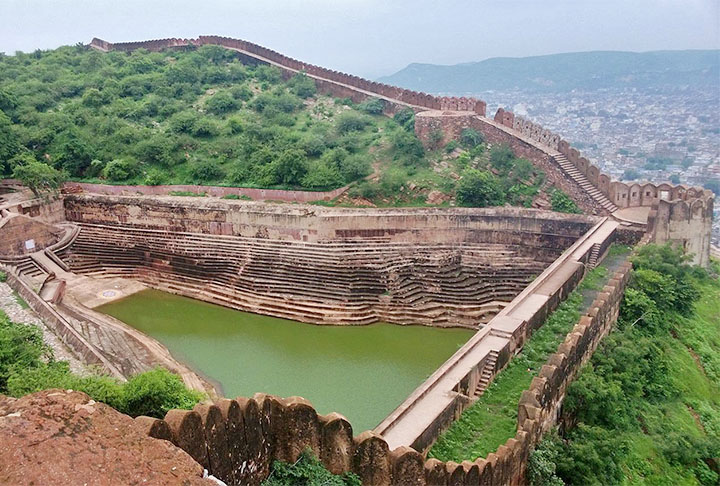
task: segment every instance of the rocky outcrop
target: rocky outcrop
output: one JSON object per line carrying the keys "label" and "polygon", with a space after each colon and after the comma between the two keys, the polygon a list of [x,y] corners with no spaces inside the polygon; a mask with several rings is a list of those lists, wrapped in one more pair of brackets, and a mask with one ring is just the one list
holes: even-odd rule
{"label": "rocky outcrop", "polygon": [[202,478],[204,469],[185,452],[169,442],[149,437],[142,424],[104,404],[96,402],[82,392],[55,389],[43,391],[17,399],[0,395],[0,484],[25,485],[154,485],[213,486],[213,482]]}

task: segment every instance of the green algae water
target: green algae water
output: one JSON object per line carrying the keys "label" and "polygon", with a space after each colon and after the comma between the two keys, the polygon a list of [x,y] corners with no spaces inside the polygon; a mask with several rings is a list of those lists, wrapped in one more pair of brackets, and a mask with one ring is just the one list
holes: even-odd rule
{"label": "green algae water", "polygon": [[248,396],[261,392],[287,397],[295,395],[308,399],[320,413],[338,412],[347,417],[356,432],[374,428],[441,364],[469,339],[473,331],[460,329],[439,329],[422,326],[403,326],[381,323],[365,326],[319,326],[238,311],[200,301],[155,290],[149,289],[95,309],[120,320],[163,343],[175,357],[203,375],[220,384],[222,394],[227,397]]}

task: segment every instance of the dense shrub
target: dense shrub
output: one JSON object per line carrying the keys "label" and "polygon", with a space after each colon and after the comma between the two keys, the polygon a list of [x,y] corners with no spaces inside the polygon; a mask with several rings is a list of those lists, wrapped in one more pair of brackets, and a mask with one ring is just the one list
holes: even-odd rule
{"label": "dense shrub", "polygon": [[342,134],[346,134],[351,132],[364,130],[364,129],[373,122],[369,117],[355,112],[348,111],[343,113],[338,117],[336,126],[339,133]]}
{"label": "dense shrub", "polygon": [[123,384],[107,376],[99,375],[77,376],[72,373],[67,362],[54,360],[52,350],[44,344],[41,330],[34,326],[14,323],[0,310],[0,394],[7,394],[17,397],[45,389],[52,388],[72,389],[85,392],[97,401],[104,402],[122,412],[132,416],[145,415],[162,418],[168,410],[175,408],[191,409],[203,396],[201,393],[187,389],[179,377],[163,369],[157,369],[136,375]]}
{"label": "dense shrub", "polygon": [[295,486],[299,485],[318,486],[361,486],[361,482],[358,476],[349,472],[342,475],[335,475],[329,472],[311,450],[307,449],[301,453],[297,461],[292,464],[277,461],[273,462],[269,477],[262,482],[262,486]]}
{"label": "dense shrub", "polygon": [[553,190],[551,193],[551,202],[552,210],[555,211],[567,213],[573,213],[577,214],[581,213],[580,209],[572,199],[568,195],[563,192],[559,190]]}
{"label": "dense shrub", "polygon": [[119,160],[114,160],[107,163],[102,171],[102,174],[104,178],[110,181],[125,181],[135,176],[139,171],[139,167],[136,161],[127,159],[117,159]]}
{"label": "dense shrub", "polygon": [[233,97],[232,94],[226,91],[221,91],[208,98],[205,103],[206,109],[211,113],[218,115],[223,115],[238,109],[240,105],[236,98]]}
{"label": "dense shrub", "polygon": [[395,121],[409,131],[414,131],[414,123],[415,115],[414,111],[410,108],[403,108],[394,115],[393,117]]}
{"label": "dense shrub", "polygon": [[222,179],[225,175],[223,170],[217,162],[213,161],[203,161],[196,163],[191,167],[190,172],[192,178],[191,182],[197,181],[200,182],[207,182]]}
{"label": "dense shrub", "polygon": [[297,96],[304,99],[312,97],[316,94],[317,90],[314,79],[310,78],[304,73],[298,73],[288,81],[288,86],[291,92]]}
{"label": "dense shrub", "polygon": [[464,147],[469,148],[474,148],[483,143],[484,139],[482,135],[474,129],[470,128],[464,128],[461,132],[460,138],[460,142]]}
{"label": "dense shrub", "polygon": [[475,207],[496,206],[501,205],[505,203],[505,195],[503,191],[499,180],[490,172],[473,169],[467,169],[463,174],[460,180],[457,191],[457,202],[463,206]]}
{"label": "dense shrub", "polygon": [[381,99],[377,98],[370,98],[365,101],[359,104],[358,109],[366,113],[373,115],[381,115],[385,108],[385,101]]}

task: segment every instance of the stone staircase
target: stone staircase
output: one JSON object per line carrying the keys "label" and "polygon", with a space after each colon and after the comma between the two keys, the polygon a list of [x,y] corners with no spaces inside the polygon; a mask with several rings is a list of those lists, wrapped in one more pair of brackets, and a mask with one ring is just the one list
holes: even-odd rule
{"label": "stone staircase", "polygon": [[592,269],[596,267],[600,256],[600,244],[596,243],[592,246],[592,247],[588,261],[588,267]]}
{"label": "stone staircase", "polygon": [[499,353],[495,350],[491,350],[487,360],[484,365],[478,383],[474,392],[474,398],[479,398],[484,392],[486,390],[495,374],[495,369]]}
{"label": "stone staircase", "polygon": [[590,182],[585,175],[581,173],[577,167],[572,162],[568,160],[566,156],[558,152],[555,152],[550,154],[553,159],[569,177],[573,180],[585,191],[604,209],[611,213],[615,212],[618,208],[614,203]]}
{"label": "stone staircase", "polygon": [[317,243],[184,233],[174,233],[136,228],[83,225],[79,235],[71,246],[58,254],[75,273],[101,277],[130,277],[156,288],[191,296],[237,309],[319,324],[366,324],[380,320],[402,324],[419,324],[476,328],[489,320],[547,266],[549,256],[540,251],[530,255],[511,245],[466,243],[462,245],[394,243],[379,241],[339,240]]}

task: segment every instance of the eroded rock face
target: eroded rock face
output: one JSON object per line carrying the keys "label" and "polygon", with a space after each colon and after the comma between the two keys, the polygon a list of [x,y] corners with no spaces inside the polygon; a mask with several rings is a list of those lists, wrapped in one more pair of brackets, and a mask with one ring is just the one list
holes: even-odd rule
{"label": "eroded rock face", "polygon": [[0,484],[27,485],[157,485],[210,486],[216,483],[202,478],[203,468],[186,453],[169,442],[147,437],[133,419],[104,404],[95,402],[82,392],[59,390],[46,390],[18,399],[14,399],[0,395]]}

